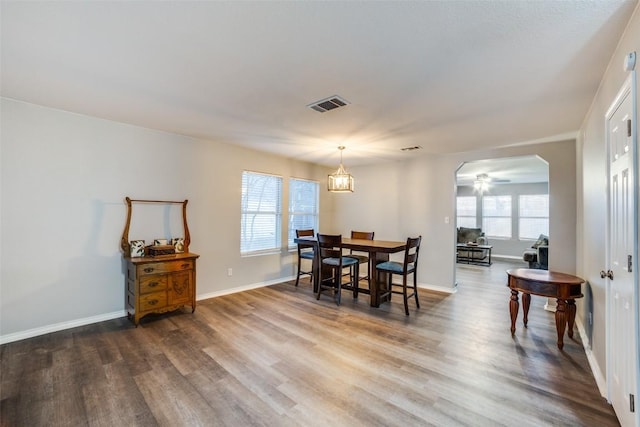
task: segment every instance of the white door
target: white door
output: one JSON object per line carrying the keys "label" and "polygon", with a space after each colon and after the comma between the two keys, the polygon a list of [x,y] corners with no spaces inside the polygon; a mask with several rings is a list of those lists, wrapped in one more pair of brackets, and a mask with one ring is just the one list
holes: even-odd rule
{"label": "white door", "polygon": [[607,379],[609,391],[609,397],[622,426],[635,426],[635,414],[632,409],[635,405],[636,375],[636,334],[633,277],[632,269],[638,268],[638,261],[633,258],[634,241],[637,231],[634,219],[634,179],[633,160],[634,150],[632,126],[633,115],[633,106],[631,88],[631,79],[629,79],[616,99],[606,116],[608,164],[609,177],[608,198],[608,244],[607,253],[609,272],[607,281],[608,301],[608,331],[609,341]]}

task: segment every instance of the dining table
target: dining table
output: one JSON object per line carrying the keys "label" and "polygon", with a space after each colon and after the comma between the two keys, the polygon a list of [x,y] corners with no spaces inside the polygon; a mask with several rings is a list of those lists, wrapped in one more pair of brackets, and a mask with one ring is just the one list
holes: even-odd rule
{"label": "dining table", "polygon": [[[386,289],[388,279],[387,274],[383,272],[376,274],[376,265],[382,262],[388,261],[390,254],[404,251],[406,247],[406,241],[367,240],[363,239],[342,238],[342,248],[363,252],[367,252],[370,260],[369,265],[370,289],[358,288],[358,293],[370,294],[370,306],[378,308],[383,301],[380,296]],[[305,247],[313,247],[314,251],[313,266],[312,264],[313,276],[314,292],[317,292],[317,287],[319,282],[316,278],[320,277],[320,269],[322,268],[319,257],[318,243],[316,237],[307,236],[295,238],[294,242]],[[325,274],[329,274],[328,269]]]}

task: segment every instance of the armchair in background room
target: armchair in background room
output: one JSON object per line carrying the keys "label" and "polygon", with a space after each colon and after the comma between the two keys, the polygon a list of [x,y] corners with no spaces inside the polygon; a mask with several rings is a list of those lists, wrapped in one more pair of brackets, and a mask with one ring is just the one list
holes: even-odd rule
{"label": "armchair in background room", "polygon": [[529,264],[529,268],[533,269],[537,269],[548,270],[548,261],[549,241],[549,237],[541,233],[538,239],[532,246],[531,249],[526,249],[523,255],[523,260]]}
{"label": "armchair in background room", "polygon": [[[477,245],[490,245],[488,240],[481,228],[473,228],[459,227],[457,230],[457,244],[460,245],[470,244]],[[457,247],[457,261],[463,260],[467,261],[484,260],[488,255],[488,250],[473,250],[475,251],[466,250],[462,247]]]}

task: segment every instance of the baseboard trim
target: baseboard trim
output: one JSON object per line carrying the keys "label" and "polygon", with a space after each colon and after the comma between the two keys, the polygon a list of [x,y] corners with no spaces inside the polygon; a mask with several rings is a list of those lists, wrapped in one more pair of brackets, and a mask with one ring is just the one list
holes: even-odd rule
{"label": "baseboard trim", "polygon": [[523,260],[523,259],[522,255],[516,256],[510,255],[492,254],[492,259],[497,259],[516,260],[521,261],[526,264]]}
{"label": "baseboard trim", "polygon": [[455,294],[457,291],[457,286],[452,288],[441,286],[422,283],[418,283],[418,288],[433,292],[439,293],[450,294]]}
{"label": "baseboard trim", "polygon": [[24,331],[9,334],[0,336],[0,345],[22,340],[46,334],[73,328],[90,324],[114,319],[126,316],[126,310],[122,310],[109,313],[68,321],[31,329]]}
{"label": "baseboard trim", "polygon": [[600,393],[602,397],[608,400],[606,390],[607,390],[606,379],[602,372],[592,351],[590,342],[583,324],[579,319],[576,319],[576,326],[582,342],[588,362]]}
{"label": "baseboard trim", "polygon": [[295,276],[291,276],[287,277],[281,278],[263,282],[258,282],[253,284],[245,285],[233,288],[197,295],[196,298],[197,301],[203,300],[236,293],[259,288],[268,286],[288,281],[295,280]]}

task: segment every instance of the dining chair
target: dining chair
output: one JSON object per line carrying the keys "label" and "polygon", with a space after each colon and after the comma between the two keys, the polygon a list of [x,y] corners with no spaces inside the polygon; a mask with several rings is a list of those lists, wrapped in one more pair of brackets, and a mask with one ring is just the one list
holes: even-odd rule
{"label": "dining chair", "polygon": [[[405,314],[409,316],[408,301],[409,298],[414,297],[417,308],[420,308],[417,286],[417,273],[418,257],[421,240],[421,235],[416,238],[407,238],[406,247],[403,262],[391,261],[387,261],[376,265],[376,278],[380,283],[380,273],[387,273],[387,286],[385,291],[380,294],[380,298],[388,297],[391,302],[391,294],[402,294],[404,302]],[[413,280],[412,293],[408,295],[407,276],[413,273]],[[393,284],[393,274],[402,276],[402,284]],[[394,290],[394,286],[398,287],[402,286],[402,290]]]}
{"label": "dining chair", "polygon": [[[359,264],[357,259],[348,257],[342,255],[342,235],[328,235],[319,233],[317,236],[320,263],[319,274],[317,281],[317,299],[319,300],[322,292],[329,290],[333,292],[336,303],[340,306],[341,298],[341,291],[343,287],[357,292],[357,283],[359,272],[358,268]],[[349,281],[343,284],[343,275],[342,273],[344,268],[349,268]],[[323,270],[330,271],[329,277],[323,277]]]}
{"label": "dining chair", "polygon": [[[366,264],[365,275],[359,278],[359,280],[366,280],[370,291],[371,287],[371,283],[369,273],[370,268],[369,263],[370,262],[368,253],[355,251],[352,248],[347,256],[346,256],[357,259],[359,264]],[[374,232],[351,231],[351,239],[374,240]],[[359,290],[357,286],[354,292],[354,298],[357,298],[358,290]]]}
{"label": "dining chair", "polygon": [[[305,243],[297,243],[298,265],[295,286],[297,287],[299,283],[300,276],[309,275],[311,283],[313,283],[313,260],[315,256],[314,247],[315,243],[303,244]],[[305,229],[301,230],[296,230],[296,237],[314,237],[315,234],[313,229]],[[302,263],[303,258],[304,259],[312,261],[312,264],[309,270],[303,270]]]}

